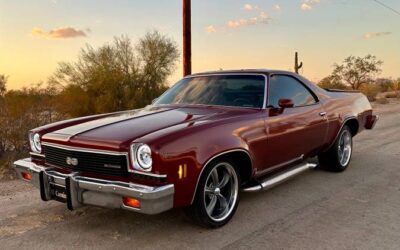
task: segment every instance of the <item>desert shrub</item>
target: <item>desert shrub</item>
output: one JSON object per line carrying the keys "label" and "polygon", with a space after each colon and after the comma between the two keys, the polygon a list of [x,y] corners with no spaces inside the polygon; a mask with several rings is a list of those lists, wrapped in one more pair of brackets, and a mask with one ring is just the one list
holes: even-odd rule
{"label": "desert shrub", "polygon": [[399,78],[393,82],[393,90],[396,91],[400,91],[400,78]]}
{"label": "desert shrub", "polygon": [[384,94],[385,98],[400,98],[400,92],[394,91],[392,92],[388,92]]}
{"label": "desert shrub", "polygon": [[10,163],[11,163],[5,156],[1,156],[3,157],[0,157],[0,179],[7,178],[5,177],[9,175]]}
{"label": "desert shrub", "polygon": [[319,87],[326,89],[348,89],[350,88],[340,82],[340,80],[333,76],[330,76],[323,78],[318,84]]}
{"label": "desert shrub", "polygon": [[75,62],[69,63],[60,63],[58,68],[50,79],[46,87],[38,85],[18,90],[7,90],[6,85],[8,77],[0,74],[0,177],[4,175],[8,176],[15,172],[10,168],[13,161],[28,154],[28,133],[30,129],[67,118],[144,107],[166,90],[167,86],[166,81],[175,69],[179,54],[178,46],[175,42],[157,32],[150,32],[133,44],[129,38],[124,36],[115,39],[113,43],[94,48],[88,45],[81,52]]}
{"label": "desert shrub", "polygon": [[161,94],[167,89],[166,81],[175,69],[179,54],[178,45],[171,39],[156,32],[149,32],[135,44],[127,36],[116,37],[113,43],[103,45],[97,48],[87,45],[80,53],[76,62],[62,62],[49,81],[56,88],[60,90],[60,96],[58,106],[62,112],[74,117],[99,113],[104,113],[144,107]]}
{"label": "desert shrub", "polygon": [[377,98],[375,102],[379,104],[385,104],[389,103],[389,100],[385,97],[381,97]]}
{"label": "desert shrub", "polygon": [[380,87],[381,92],[387,92],[393,90],[394,90],[394,83],[396,82],[389,78],[377,78],[374,83]]}
{"label": "desert shrub", "polygon": [[2,157],[0,157],[0,180],[4,179],[8,179],[7,180],[16,178],[16,175],[14,170],[12,167],[13,162],[17,159],[28,157],[28,155],[27,153],[7,152],[7,153],[2,155]]}
{"label": "desert shrub", "polygon": [[368,84],[361,86],[359,90],[365,95],[367,96],[368,100],[373,101],[377,100],[376,99],[376,97],[381,91],[381,90],[379,86],[374,84]]}
{"label": "desert shrub", "polygon": [[341,89],[345,90],[349,89],[348,87],[341,83],[332,83],[327,82],[323,83],[319,83],[318,86],[322,87],[320,88],[329,89]]}
{"label": "desert shrub", "polygon": [[1,100],[0,129],[0,156],[4,153],[12,151],[20,153],[24,151],[28,148],[27,135],[29,130],[36,127],[59,120],[63,118],[54,108],[55,97],[49,88],[42,88],[39,86],[33,86],[35,87],[26,88],[19,90],[10,90],[5,93]]}

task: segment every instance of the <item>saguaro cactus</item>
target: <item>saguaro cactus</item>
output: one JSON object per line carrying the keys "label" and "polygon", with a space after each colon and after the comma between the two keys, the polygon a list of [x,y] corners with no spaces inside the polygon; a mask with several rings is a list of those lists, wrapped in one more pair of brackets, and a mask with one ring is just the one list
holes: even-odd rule
{"label": "saguaro cactus", "polygon": [[295,68],[294,66],[295,71],[298,75],[299,71],[299,68],[300,70],[303,66],[303,62],[299,62],[301,63],[299,65],[298,56],[298,52],[295,52]]}

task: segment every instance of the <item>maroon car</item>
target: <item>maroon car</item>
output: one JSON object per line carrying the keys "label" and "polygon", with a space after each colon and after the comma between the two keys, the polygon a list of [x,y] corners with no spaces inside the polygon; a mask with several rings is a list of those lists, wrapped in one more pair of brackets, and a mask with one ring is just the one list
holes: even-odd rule
{"label": "maroon car", "polygon": [[270,70],[242,70],[203,73],[185,77],[150,105],[142,109],[98,115],[68,120],[33,129],[29,135],[31,149],[30,158],[16,161],[15,167],[19,177],[39,188],[41,199],[45,201],[54,200],[65,202],[70,210],[86,205],[91,205],[112,208],[121,208],[146,214],[156,214],[173,208],[184,207],[187,215],[199,224],[210,227],[218,227],[227,223],[235,213],[239,202],[240,190],[251,192],[265,190],[316,165],[306,160],[317,155],[320,167],[339,172],[345,170],[349,165],[352,153],[352,138],[364,129],[372,129],[377,120],[366,97],[357,92],[322,89],[300,76],[291,72]]}

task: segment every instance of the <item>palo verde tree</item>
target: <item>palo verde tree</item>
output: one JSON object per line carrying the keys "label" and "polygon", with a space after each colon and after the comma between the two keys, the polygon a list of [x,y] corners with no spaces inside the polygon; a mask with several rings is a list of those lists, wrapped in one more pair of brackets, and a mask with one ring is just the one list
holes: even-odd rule
{"label": "palo verde tree", "polygon": [[381,66],[384,62],[379,60],[373,55],[368,55],[364,57],[349,56],[345,59],[342,64],[335,64],[334,69],[332,75],[335,79],[340,79],[341,82],[351,87],[352,89],[357,90],[363,85],[373,82],[373,78],[379,73],[381,72]]}
{"label": "palo verde tree", "polygon": [[62,62],[54,74],[49,80],[50,86],[55,86],[60,93],[58,110],[73,116],[78,116],[137,108],[150,104],[152,100],[160,95],[166,88],[166,81],[175,69],[179,55],[178,46],[174,41],[156,31],[148,33],[135,44],[126,36],[116,37],[112,44],[106,44],[98,48],[87,45],[80,53],[78,60],[72,63]]}

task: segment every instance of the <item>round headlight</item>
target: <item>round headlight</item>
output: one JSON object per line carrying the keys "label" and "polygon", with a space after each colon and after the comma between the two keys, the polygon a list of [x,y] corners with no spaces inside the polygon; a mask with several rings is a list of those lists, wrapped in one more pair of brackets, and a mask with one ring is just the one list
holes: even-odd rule
{"label": "round headlight", "polygon": [[135,159],[136,157],[136,162],[138,163],[139,167],[143,169],[144,170],[150,171],[152,166],[152,161],[151,150],[149,146],[144,144],[138,146],[136,150]]}
{"label": "round headlight", "polygon": [[36,133],[31,136],[30,141],[32,151],[36,152],[37,153],[41,153],[42,150],[41,145],[40,135],[37,133]]}

